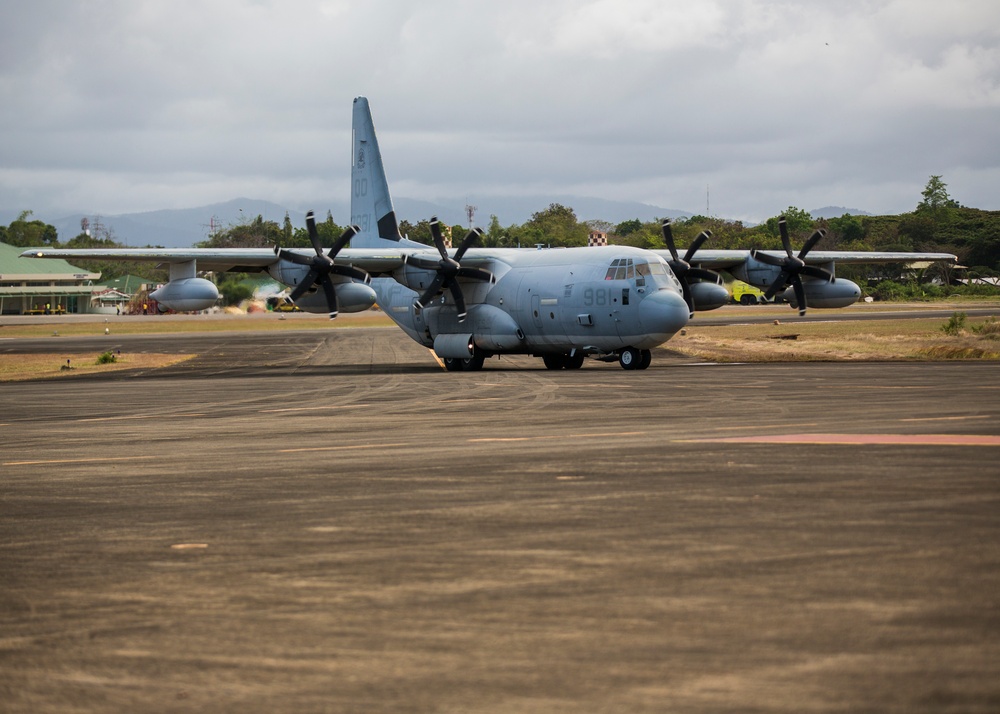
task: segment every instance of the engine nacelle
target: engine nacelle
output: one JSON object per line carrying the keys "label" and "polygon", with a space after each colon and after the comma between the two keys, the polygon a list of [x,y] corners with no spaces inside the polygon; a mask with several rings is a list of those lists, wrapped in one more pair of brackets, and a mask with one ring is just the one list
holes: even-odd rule
{"label": "engine nacelle", "polygon": [[440,334],[434,340],[434,344],[433,349],[440,358],[457,359],[466,359],[471,358],[474,354],[474,342],[471,334]]}
{"label": "engine nacelle", "polygon": [[204,278],[191,277],[176,280],[172,280],[162,287],[152,292],[149,297],[163,307],[181,312],[202,310],[214,306],[219,297],[219,293],[215,284]]}
{"label": "engine nacelle", "polygon": [[[857,302],[861,295],[861,291],[858,285],[843,278],[838,278],[832,283],[817,281],[802,281],[808,308],[838,308],[845,307]],[[799,307],[795,299],[794,289],[789,287],[782,293],[782,297],[794,307]]]}
{"label": "engine nacelle", "polygon": [[731,274],[737,279],[759,288],[765,290],[775,281],[779,279],[781,269],[756,259],[752,255],[747,257],[745,262],[730,269]]}
{"label": "engine nacelle", "polygon": [[[336,277],[332,280],[337,297],[338,311],[343,312],[358,312],[366,310],[372,307],[376,300],[376,293],[370,286],[356,282],[340,282],[344,278]],[[294,303],[305,312],[327,314],[329,310],[324,290],[320,287],[313,291],[307,292]]]}
{"label": "engine nacelle", "polygon": [[267,267],[267,271],[275,280],[285,285],[294,287],[300,282],[305,279],[309,271],[309,266],[300,265],[284,259],[281,259]]}
{"label": "engine nacelle", "polygon": [[416,267],[410,264],[405,264],[394,272],[393,276],[396,280],[412,290],[421,293],[429,286],[436,276],[434,271]]}
{"label": "engine nacelle", "polygon": [[724,286],[709,282],[695,282],[690,284],[691,295],[694,305],[695,311],[704,311],[716,309],[725,305],[729,302],[730,298],[729,292]]}

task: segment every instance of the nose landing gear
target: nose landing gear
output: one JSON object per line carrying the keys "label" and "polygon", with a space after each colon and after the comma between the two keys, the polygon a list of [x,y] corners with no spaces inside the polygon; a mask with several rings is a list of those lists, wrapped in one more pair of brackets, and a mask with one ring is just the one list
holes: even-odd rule
{"label": "nose landing gear", "polygon": [[647,349],[642,350],[632,347],[628,347],[621,350],[619,354],[619,363],[624,370],[643,370],[648,368],[651,362],[651,351]]}

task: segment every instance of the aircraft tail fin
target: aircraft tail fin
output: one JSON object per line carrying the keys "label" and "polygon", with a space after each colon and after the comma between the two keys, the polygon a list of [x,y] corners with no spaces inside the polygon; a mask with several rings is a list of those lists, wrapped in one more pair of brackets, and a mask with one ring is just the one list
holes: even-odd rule
{"label": "aircraft tail fin", "polygon": [[357,97],[354,101],[353,113],[352,152],[351,223],[359,226],[362,230],[351,240],[351,246],[357,248],[376,248],[409,243],[400,234],[396,215],[393,208],[368,101],[366,97]]}

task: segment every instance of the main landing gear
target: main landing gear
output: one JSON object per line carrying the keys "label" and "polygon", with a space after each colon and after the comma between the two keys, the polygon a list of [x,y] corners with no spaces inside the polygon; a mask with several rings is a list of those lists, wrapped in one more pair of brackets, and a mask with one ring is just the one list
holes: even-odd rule
{"label": "main landing gear", "polygon": [[583,366],[584,360],[584,355],[578,352],[573,355],[567,354],[551,354],[543,355],[543,362],[548,370],[559,370],[563,369],[572,370],[579,369]]}
{"label": "main landing gear", "polygon": [[478,371],[482,370],[485,362],[486,354],[477,347],[474,350],[473,356],[469,358],[444,358],[443,360],[446,370],[451,372],[468,371]]}
{"label": "main landing gear", "polygon": [[650,366],[651,360],[651,350],[641,350],[632,347],[628,347],[621,350],[619,354],[619,362],[622,368],[626,370],[645,370]]}

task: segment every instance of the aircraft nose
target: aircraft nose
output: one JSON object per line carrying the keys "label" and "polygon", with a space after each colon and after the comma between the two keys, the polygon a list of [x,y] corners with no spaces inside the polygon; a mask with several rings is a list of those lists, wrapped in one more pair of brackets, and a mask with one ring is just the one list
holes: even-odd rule
{"label": "aircraft nose", "polygon": [[670,336],[677,332],[687,324],[689,317],[689,310],[684,300],[679,294],[667,289],[662,289],[646,296],[639,305],[639,315],[643,331],[649,334]]}

